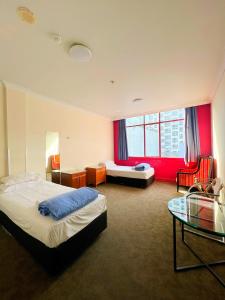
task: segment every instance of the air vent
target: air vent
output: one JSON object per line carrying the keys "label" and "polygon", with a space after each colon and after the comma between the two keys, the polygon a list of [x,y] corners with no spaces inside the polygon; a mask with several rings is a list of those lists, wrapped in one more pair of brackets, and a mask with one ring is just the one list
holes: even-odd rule
{"label": "air vent", "polygon": [[135,98],[134,100],[133,98],[133,103],[137,103],[143,101],[145,99],[139,98]]}

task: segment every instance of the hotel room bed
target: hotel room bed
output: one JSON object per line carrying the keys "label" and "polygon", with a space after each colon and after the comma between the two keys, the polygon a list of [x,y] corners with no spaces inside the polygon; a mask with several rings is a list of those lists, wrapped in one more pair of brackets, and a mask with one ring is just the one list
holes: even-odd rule
{"label": "hotel room bed", "polygon": [[42,263],[49,271],[54,273],[61,270],[69,262],[80,253],[100,232],[106,228],[107,224],[106,198],[100,193],[96,199],[84,207],[57,221],[48,216],[41,215],[38,210],[38,206],[40,202],[54,196],[62,194],[73,190],[73,189],[42,180],[24,182],[10,186],[5,192],[0,192],[0,223]]}
{"label": "hotel room bed", "polygon": [[123,166],[117,165],[113,162],[111,161],[107,161],[109,162],[105,162],[106,167],[107,181],[112,183],[123,184],[136,187],[145,188],[151,184],[154,180],[154,168],[150,167],[149,169],[142,171],[137,171],[131,166]]}

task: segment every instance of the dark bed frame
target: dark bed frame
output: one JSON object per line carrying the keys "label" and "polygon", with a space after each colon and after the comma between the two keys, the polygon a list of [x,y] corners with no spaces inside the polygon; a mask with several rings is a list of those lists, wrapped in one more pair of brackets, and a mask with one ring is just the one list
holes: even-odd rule
{"label": "dark bed frame", "polygon": [[32,255],[50,274],[55,275],[60,273],[91,244],[94,240],[107,226],[107,211],[104,212],[96,218],[84,228],[65,242],[64,242],[55,248],[50,248],[45,245],[41,242],[25,232],[10,219],[7,215],[0,211],[0,222],[7,231],[14,236],[17,241],[29,251]]}
{"label": "dark bed frame", "polygon": [[107,182],[112,183],[118,184],[131,186],[141,188],[145,188],[149,186],[154,180],[154,175],[147,179],[130,178],[126,177],[114,176],[107,175]]}

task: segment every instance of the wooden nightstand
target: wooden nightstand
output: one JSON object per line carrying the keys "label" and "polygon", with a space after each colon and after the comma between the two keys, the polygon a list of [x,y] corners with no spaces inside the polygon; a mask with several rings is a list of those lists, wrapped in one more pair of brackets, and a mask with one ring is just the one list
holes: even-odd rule
{"label": "wooden nightstand", "polygon": [[86,171],[84,170],[73,170],[69,171],[65,171],[61,172],[61,184],[67,186],[75,188],[78,188],[86,186]]}
{"label": "wooden nightstand", "polygon": [[88,167],[86,168],[87,176],[87,185],[94,185],[96,187],[98,184],[102,183],[106,183],[106,170],[105,166],[98,166],[94,167]]}

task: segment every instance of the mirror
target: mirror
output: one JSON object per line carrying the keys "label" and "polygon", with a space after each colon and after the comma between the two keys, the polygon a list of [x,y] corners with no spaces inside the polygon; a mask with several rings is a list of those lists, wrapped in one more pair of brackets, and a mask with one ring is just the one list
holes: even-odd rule
{"label": "mirror", "polygon": [[46,179],[50,181],[52,181],[56,183],[60,183],[60,162],[59,143],[59,133],[57,132],[52,132],[48,131],[50,132],[46,132]]}

